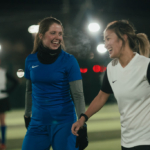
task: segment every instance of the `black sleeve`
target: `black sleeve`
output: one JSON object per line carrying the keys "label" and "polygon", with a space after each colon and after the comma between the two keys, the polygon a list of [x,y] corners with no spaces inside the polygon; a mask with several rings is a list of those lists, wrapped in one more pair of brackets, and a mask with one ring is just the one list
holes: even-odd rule
{"label": "black sleeve", "polygon": [[10,87],[7,87],[9,88],[5,91],[9,93],[10,93],[15,89],[18,84],[18,82],[12,75],[7,72],[6,75],[7,78],[10,82],[11,80],[11,84],[12,83]]}
{"label": "black sleeve", "polygon": [[109,94],[113,94],[113,93],[112,89],[108,80],[107,74],[107,70],[106,69],[105,73],[102,84],[101,92],[102,91]]}
{"label": "black sleeve", "polygon": [[150,85],[150,63],[149,63],[147,71],[147,78]]}

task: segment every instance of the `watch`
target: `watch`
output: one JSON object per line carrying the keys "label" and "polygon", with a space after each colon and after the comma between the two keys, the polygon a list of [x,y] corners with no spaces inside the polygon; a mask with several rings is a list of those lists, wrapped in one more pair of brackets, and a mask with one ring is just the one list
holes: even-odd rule
{"label": "watch", "polygon": [[80,116],[81,119],[81,116],[84,116],[85,120],[85,123],[88,119],[88,116],[87,115],[82,113]]}

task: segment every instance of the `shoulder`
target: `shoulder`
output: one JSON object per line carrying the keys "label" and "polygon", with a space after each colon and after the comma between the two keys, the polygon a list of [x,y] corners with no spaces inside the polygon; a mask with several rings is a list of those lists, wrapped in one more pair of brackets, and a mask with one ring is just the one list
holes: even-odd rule
{"label": "shoulder", "polygon": [[139,55],[137,60],[136,65],[140,70],[141,71],[147,73],[147,70],[150,63],[150,58],[144,57],[146,56]]}
{"label": "shoulder", "polygon": [[26,61],[31,61],[36,59],[37,57],[37,52],[33,54],[29,54],[26,58]]}
{"label": "shoulder", "polygon": [[150,58],[144,57],[146,56],[138,55],[137,63],[138,62],[143,64],[147,63],[146,64],[150,62]]}
{"label": "shoulder", "polygon": [[66,52],[67,51],[62,50],[62,55],[69,59],[70,58],[75,57],[73,55]]}
{"label": "shoulder", "polygon": [[76,60],[76,59],[73,55],[66,52],[62,50],[62,54],[63,58],[67,61],[71,61],[71,62]]}

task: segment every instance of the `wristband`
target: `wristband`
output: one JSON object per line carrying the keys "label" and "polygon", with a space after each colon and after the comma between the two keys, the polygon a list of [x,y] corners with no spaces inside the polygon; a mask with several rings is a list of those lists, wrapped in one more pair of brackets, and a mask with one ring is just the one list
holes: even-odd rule
{"label": "wristband", "polygon": [[88,116],[87,115],[82,113],[80,116],[81,119],[81,116],[84,116],[85,120],[85,123],[88,119]]}

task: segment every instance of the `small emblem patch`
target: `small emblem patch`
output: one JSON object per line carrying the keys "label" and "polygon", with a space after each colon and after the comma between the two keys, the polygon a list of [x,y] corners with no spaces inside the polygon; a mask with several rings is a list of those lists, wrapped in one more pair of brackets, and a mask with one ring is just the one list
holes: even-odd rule
{"label": "small emblem patch", "polygon": [[113,81],[111,82],[114,83],[117,81],[117,80]]}
{"label": "small emblem patch", "polygon": [[35,65],[37,66],[32,66],[32,68],[35,68],[39,66],[40,65]]}

